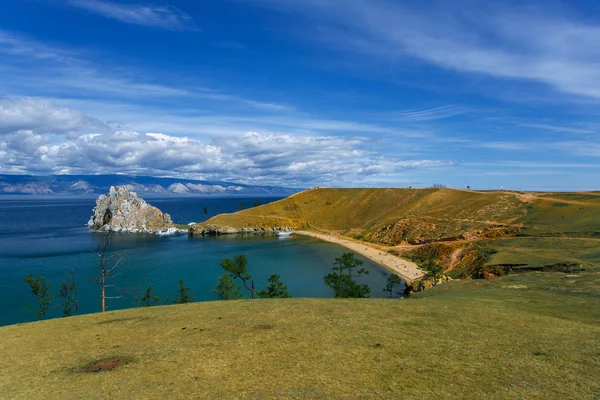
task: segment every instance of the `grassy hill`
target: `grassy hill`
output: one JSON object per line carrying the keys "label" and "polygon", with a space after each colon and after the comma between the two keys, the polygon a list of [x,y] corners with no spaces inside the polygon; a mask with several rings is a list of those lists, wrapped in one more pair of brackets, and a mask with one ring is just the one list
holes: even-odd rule
{"label": "grassy hill", "polygon": [[[66,318],[0,328],[0,399],[272,399],[597,399],[600,393],[600,274],[589,272],[572,275],[532,272],[487,280],[455,281],[421,292],[407,300],[364,299],[359,300],[311,299],[249,300],[201,303],[145,308]],[[127,363],[114,370],[100,371],[89,364],[107,358],[120,359]]]}
{"label": "grassy hill", "polygon": [[423,262],[433,255],[445,267],[448,274],[491,277],[517,271],[522,272],[489,279],[452,281],[419,293],[405,300],[365,299],[291,299],[212,302],[135,309],[0,327],[0,399],[190,399],[483,399],[600,399],[600,245],[600,195],[596,193],[532,193],[394,189],[318,189],[303,192],[278,202],[237,213],[214,217],[204,225],[255,228],[289,227],[329,231],[370,242],[375,246]]}
{"label": "grassy hill", "polygon": [[530,193],[499,191],[480,192],[444,189],[311,189],[277,202],[231,214],[218,215],[203,225],[245,228],[288,226],[297,229],[310,229],[333,232],[379,245],[388,250],[395,250],[418,262],[422,262],[433,255],[453,277],[486,276],[503,274],[509,271],[537,269],[549,269],[596,268],[600,267],[600,193]]}

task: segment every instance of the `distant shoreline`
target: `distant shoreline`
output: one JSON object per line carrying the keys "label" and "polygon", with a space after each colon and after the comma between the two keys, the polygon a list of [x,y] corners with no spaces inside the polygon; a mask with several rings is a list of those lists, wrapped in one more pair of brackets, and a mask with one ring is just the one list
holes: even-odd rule
{"label": "distant shoreline", "polygon": [[341,245],[355,252],[360,254],[391,271],[395,273],[404,279],[409,283],[426,275],[415,263],[372,247],[367,244],[353,241],[333,234],[328,234],[306,231],[293,231],[296,234],[313,237],[329,242]]}

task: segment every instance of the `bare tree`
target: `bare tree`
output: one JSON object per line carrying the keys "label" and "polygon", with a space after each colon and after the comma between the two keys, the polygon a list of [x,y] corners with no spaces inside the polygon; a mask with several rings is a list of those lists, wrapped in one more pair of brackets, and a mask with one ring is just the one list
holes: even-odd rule
{"label": "bare tree", "polygon": [[107,255],[107,251],[110,244],[111,235],[111,231],[107,231],[99,248],[97,254],[100,259],[100,273],[96,279],[96,284],[101,285],[101,312],[105,312],[106,308],[106,299],[114,299],[123,297],[122,295],[116,296],[106,296],[106,290],[109,288],[113,288],[115,286],[107,283],[115,276],[115,272],[125,255],[121,253],[114,253],[110,255]]}

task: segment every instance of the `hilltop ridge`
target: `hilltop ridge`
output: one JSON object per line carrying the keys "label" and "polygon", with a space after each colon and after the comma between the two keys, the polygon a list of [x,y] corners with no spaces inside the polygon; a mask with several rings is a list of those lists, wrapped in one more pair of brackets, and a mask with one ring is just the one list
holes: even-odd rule
{"label": "hilltop ridge", "polygon": [[260,230],[264,231],[300,229],[329,232],[380,246],[387,251],[395,251],[417,262],[423,262],[433,255],[453,277],[483,277],[500,275],[517,269],[553,266],[572,268],[578,265],[598,266],[600,255],[595,251],[600,235],[600,193],[593,192],[575,193],[555,193],[496,191],[473,191],[449,189],[332,189],[316,188],[303,191],[273,203],[231,214],[218,215],[195,227],[197,231],[209,227],[213,231],[223,230],[228,232]]}

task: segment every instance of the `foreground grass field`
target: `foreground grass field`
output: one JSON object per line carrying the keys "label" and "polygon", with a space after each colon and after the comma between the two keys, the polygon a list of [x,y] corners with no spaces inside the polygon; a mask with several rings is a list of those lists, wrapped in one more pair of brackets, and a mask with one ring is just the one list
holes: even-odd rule
{"label": "foreground grass field", "polygon": [[[363,300],[296,299],[213,302],[129,310],[46,321],[0,328],[0,399],[164,399],[168,398],[253,399],[599,399],[600,390],[600,274],[593,272],[574,274],[534,272],[486,280],[452,282],[420,293],[408,300]],[[81,372],[94,360],[118,356],[130,362],[116,370],[93,373]]]}

